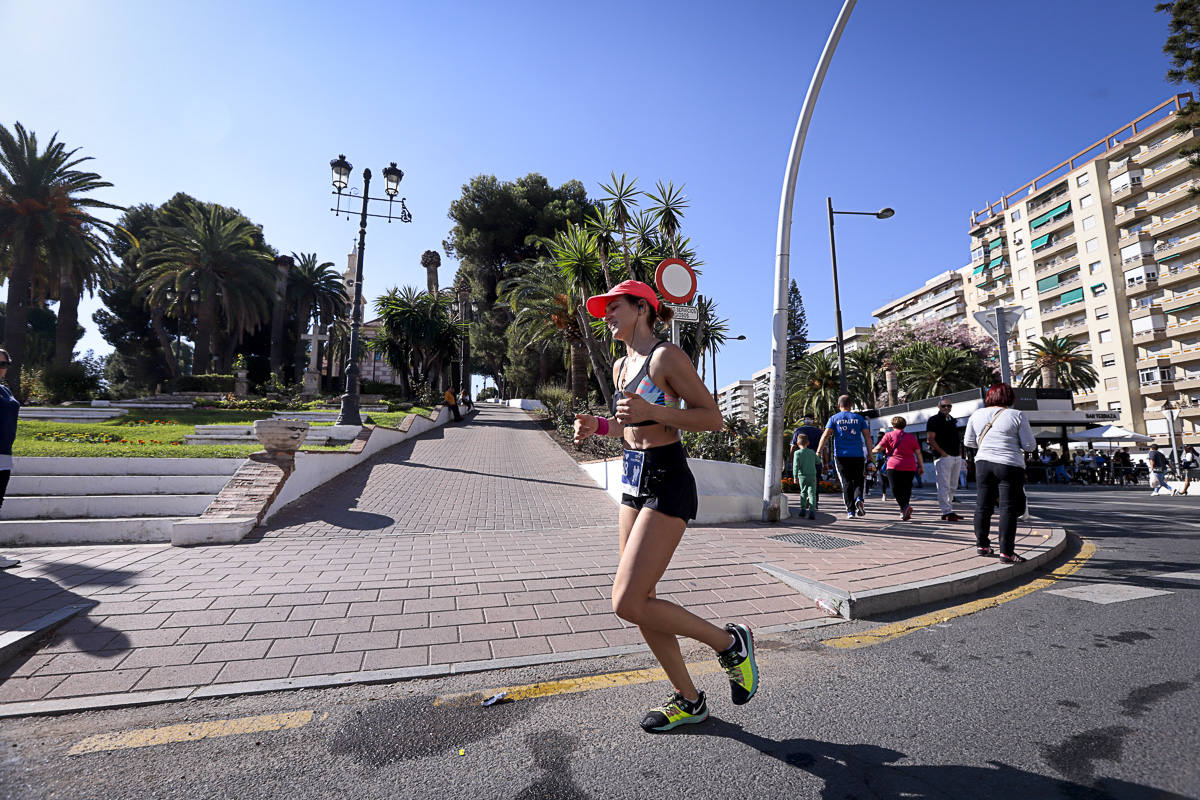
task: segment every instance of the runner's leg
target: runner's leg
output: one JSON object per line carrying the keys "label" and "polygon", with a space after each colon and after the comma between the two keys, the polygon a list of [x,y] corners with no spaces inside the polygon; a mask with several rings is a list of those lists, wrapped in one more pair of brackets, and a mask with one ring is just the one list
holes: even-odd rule
{"label": "runner's leg", "polygon": [[686,636],[706,644],[718,652],[730,646],[731,636],[727,630],[717,627],[675,604],[655,597],[654,588],[667,567],[686,527],[686,521],[651,509],[636,510],[625,505],[620,508],[621,556],[613,588],[613,607],[618,616],[639,626],[644,638],[676,689],[689,699],[697,696],[697,691],[686,668],[676,636]]}

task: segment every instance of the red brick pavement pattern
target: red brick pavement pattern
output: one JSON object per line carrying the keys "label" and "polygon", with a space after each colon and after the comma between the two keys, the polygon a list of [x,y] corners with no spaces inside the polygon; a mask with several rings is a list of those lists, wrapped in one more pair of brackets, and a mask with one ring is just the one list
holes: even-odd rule
{"label": "red brick pavement pattern", "polygon": [[[157,545],[16,549],[23,565],[0,575],[0,627],[7,628],[84,597],[99,603],[89,614],[72,619],[35,653],[0,666],[0,703],[549,654],[641,643],[639,632],[613,616],[608,592],[617,561],[614,505],[546,435],[528,424],[523,413],[489,407],[469,426],[451,427],[386,452],[282,513],[261,538],[230,546],[183,549]],[[914,522],[888,531],[878,510],[864,520],[801,522],[691,528],[659,587],[659,593],[716,622],[743,618],[756,627],[802,622],[822,616],[809,599],[754,566],[764,562],[845,588],[862,589],[978,567],[967,522],[940,528],[933,507],[920,509]],[[808,530],[863,542],[843,549],[822,550],[769,540],[767,536]],[[1019,546],[1042,541],[1036,532],[1025,532]]]}

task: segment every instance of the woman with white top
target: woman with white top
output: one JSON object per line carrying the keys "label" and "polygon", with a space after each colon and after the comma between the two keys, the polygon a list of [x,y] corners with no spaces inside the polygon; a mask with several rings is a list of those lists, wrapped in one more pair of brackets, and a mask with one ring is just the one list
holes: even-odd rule
{"label": "woman with white top", "polygon": [[993,510],[999,505],[999,559],[1006,563],[1020,563],[1026,560],[1014,552],[1017,520],[1026,511],[1024,453],[1036,450],[1036,441],[1027,419],[1022,412],[1011,408],[1015,398],[1011,385],[996,383],[988,390],[985,397],[985,406],[972,414],[966,426],[964,445],[976,450],[977,501],[974,522],[978,555],[989,556],[997,554],[990,544],[989,532]]}

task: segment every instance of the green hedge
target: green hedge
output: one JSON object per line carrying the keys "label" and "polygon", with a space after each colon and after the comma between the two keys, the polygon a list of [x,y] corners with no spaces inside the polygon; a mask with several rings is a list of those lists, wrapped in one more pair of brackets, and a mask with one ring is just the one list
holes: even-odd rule
{"label": "green hedge", "polygon": [[176,381],[177,391],[182,393],[191,392],[203,392],[208,393],[212,392],[231,393],[235,391],[235,375],[209,374],[199,375],[181,376]]}

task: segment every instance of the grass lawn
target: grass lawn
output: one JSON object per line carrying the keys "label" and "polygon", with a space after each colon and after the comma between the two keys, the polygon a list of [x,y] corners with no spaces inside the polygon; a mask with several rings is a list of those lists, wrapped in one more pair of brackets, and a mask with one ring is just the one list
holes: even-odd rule
{"label": "grass lawn", "polygon": [[[195,433],[195,425],[213,424],[252,425],[255,420],[271,418],[277,412],[191,409],[161,409],[147,415],[138,414],[143,409],[132,409],[128,415],[112,420],[96,423],[66,423],[20,419],[12,455],[28,457],[174,457],[241,458],[262,449],[258,444],[236,445],[186,445],[184,436]],[[429,409],[414,407],[411,412],[374,413],[369,416],[377,423],[388,426],[398,425],[408,413],[429,414]],[[336,447],[304,448],[336,451],[345,449],[349,445]],[[314,423],[318,426],[333,423]]]}

